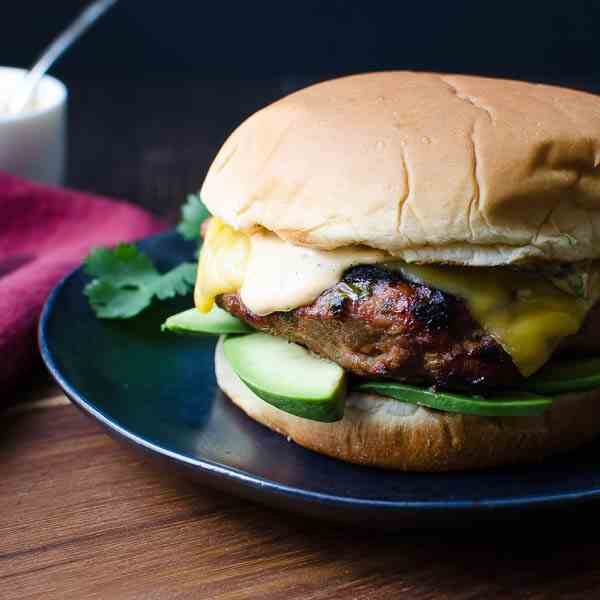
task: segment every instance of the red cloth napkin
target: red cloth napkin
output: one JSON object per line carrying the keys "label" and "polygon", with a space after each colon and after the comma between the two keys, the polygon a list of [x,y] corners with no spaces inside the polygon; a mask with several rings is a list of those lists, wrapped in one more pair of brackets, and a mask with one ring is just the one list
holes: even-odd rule
{"label": "red cloth napkin", "polygon": [[80,263],[92,246],[105,245],[142,238],[164,228],[164,224],[144,211],[128,204],[69,190],[41,186],[0,173],[0,400],[4,396],[3,392],[31,370],[37,358],[36,328],[40,311],[51,289],[65,275]]}

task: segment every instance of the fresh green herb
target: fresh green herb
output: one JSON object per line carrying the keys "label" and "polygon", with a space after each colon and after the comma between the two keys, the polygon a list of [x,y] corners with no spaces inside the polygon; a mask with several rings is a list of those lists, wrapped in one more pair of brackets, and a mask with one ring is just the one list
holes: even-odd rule
{"label": "fresh green herb", "polygon": [[572,247],[576,246],[578,242],[576,238],[568,233],[564,233],[560,235],[566,240],[568,245]]}
{"label": "fresh green herb", "polygon": [[549,267],[542,271],[545,277],[551,281],[556,287],[565,292],[583,300],[593,300],[597,297],[598,289],[598,271],[594,264],[587,261],[581,262],[582,263],[558,265],[554,267]]}
{"label": "fresh green herb", "polygon": [[200,239],[200,229],[202,224],[210,215],[208,210],[198,195],[189,195],[186,202],[182,207],[181,212],[181,221],[177,227],[177,231],[187,240],[196,240]]}
{"label": "fresh green herb", "polygon": [[[164,299],[187,293],[192,290],[196,277],[196,264],[186,262],[163,274],[158,272],[149,258],[137,249],[135,245],[122,243],[113,249],[107,248],[94,248],[84,262],[85,272],[96,278],[88,284],[84,291],[97,317],[111,319],[125,319],[135,316],[150,305],[153,298]],[[176,230],[187,240],[200,240],[200,226],[211,215],[198,195],[189,195],[185,204],[181,210],[181,220]]]}
{"label": "fresh green herb", "polygon": [[184,263],[164,274],[158,272],[148,257],[138,250],[136,246],[131,244],[120,244],[114,248],[93,248],[84,263],[85,271],[95,279],[86,286],[84,292],[88,298],[93,309],[99,318],[114,319],[126,319],[136,315],[149,306],[153,298],[165,299],[173,297],[178,294],[186,294],[193,288],[196,276],[196,265],[192,263]]}
{"label": "fresh green herb", "polygon": [[355,301],[366,298],[370,295],[371,291],[367,286],[348,283],[342,280],[335,286],[324,293],[322,299],[329,309],[334,315],[340,315],[343,311],[347,301]]}

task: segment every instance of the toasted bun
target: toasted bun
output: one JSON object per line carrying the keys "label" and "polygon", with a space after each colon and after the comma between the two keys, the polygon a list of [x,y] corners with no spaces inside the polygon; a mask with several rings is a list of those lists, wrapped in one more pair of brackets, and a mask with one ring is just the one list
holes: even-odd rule
{"label": "toasted bun", "polygon": [[294,243],[327,249],[357,244],[383,249],[408,261],[453,263],[477,266],[548,260],[566,262],[600,257],[600,99],[592,95],[558,87],[476,77],[406,72],[381,72],[336,79],[301,90],[255,113],[229,137],[210,168],[200,194],[211,212],[239,230],[261,226]]}
{"label": "toasted bun", "polygon": [[224,355],[221,338],[216,350],[215,365],[218,386],[250,417],[307,448],[352,463],[409,471],[444,471],[483,468],[541,459],[550,454],[575,448],[589,441],[600,432],[600,391],[564,395],[558,398],[542,417],[481,417],[436,411],[369,394],[351,394],[347,399],[344,419],[335,423],[322,423],[308,420],[285,413],[260,399],[235,374]]}

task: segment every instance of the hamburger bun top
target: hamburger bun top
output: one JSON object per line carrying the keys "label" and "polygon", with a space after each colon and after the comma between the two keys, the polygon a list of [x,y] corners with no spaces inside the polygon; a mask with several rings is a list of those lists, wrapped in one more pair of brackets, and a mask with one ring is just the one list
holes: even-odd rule
{"label": "hamburger bun top", "polygon": [[202,198],[212,213],[237,229],[250,230],[260,225],[292,243],[326,249],[359,244],[381,249],[411,262],[440,262],[475,266],[540,261],[568,262],[600,257],[600,98],[581,92],[551,86],[476,77],[406,72],[381,72],[342,78],[314,85],[286,97],[254,114],[232,133],[214,160],[201,190]]}

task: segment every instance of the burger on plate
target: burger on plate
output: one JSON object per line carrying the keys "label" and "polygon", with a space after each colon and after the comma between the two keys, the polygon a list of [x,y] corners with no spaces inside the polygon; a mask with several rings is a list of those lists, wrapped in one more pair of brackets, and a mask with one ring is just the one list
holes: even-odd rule
{"label": "burger on plate", "polygon": [[212,216],[204,225],[195,296],[196,308],[170,318],[165,327],[174,331],[221,333],[215,356],[217,382],[228,397],[252,418],[311,450],[354,463],[404,470],[435,471],[486,467],[535,459],[585,443],[600,431],[600,212],[600,99],[592,95],[558,87],[475,77],[405,72],[382,72],[342,78],[308,87],[257,112],[232,133],[212,164],[200,193]]}

